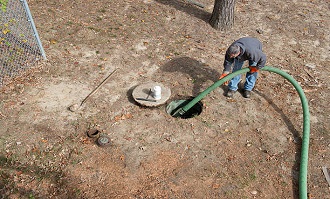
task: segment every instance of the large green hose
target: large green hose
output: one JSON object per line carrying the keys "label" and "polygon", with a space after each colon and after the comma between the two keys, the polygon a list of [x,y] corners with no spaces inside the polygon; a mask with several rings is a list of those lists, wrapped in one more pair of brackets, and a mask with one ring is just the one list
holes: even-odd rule
{"label": "large green hose", "polygon": [[[293,77],[287,73],[279,69],[268,66],[266,66],[261,69],[262,70],[273,72],[278,74],[285,78],[294,86],[298,93],[300,97],[302,105],[303,113],[303,132],[302,143],[300,164],[299,187],[299,199],[308,199],[307,192],[307,176],[308,158],[308,154],[310,134],[310,117],[307,99],[301,87],[297,81]],[[172,116],[175,117],[180,117],[185,113],[203,98],[212,91],[227,81],[238,75],[243,74],[249,72],[250,68],[244,68],[230,74],[216,82],[205,90],[183,107],[178,109]]]}

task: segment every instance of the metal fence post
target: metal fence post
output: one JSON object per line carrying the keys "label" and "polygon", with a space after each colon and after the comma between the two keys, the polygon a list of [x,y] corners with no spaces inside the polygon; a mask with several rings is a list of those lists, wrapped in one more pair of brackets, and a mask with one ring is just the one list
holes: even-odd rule
{"label": "metal fence post", "polygon": [[31,24],[34,34],[34,35],[37,40],[38,45],[40,49],[42,55],[44,59],[48,59],[46,57],[46,55],[41,42],[36,28],[34,22],[28,5],[26,0],[19,0],[24,3],[24,7],[26,11],[28,18],[28,20]]}

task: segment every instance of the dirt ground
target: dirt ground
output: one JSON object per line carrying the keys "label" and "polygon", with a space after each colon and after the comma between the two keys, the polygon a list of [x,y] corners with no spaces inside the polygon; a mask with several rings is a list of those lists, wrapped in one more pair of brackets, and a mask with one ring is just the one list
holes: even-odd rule
{"label": "dirt ground", "polygon": [[[224,96],[225,87],[218,88],[202,99],[203,109],[201,115],[188,119],[174,118],[164,110],[172,100],[195,96],[213,84],[220,75],[226,48],[235,40],[244,36],[256,37],[262,41],[267,58],[267,65],[278,68],[290,74],[299,82],[305,93],[309,104],[311,125],[308,172],[308,188],[309,198],[330,199],[330,190],[321,167],[330,167],[330,114],[329,101],[330,6],[329,0],[260,0],[256,1],[240,0],[236,2],[235,15],[235,25],[230,32],[223,32],[213,29],[208,22],[212,13],[214,0],[199,0],[205,7],[201,8],[180,0],[130,0],[112,1],[30,0],[28,2],[48,59],[22,77],[1,88],[0,103],[0,198],[135,198],[139,199],[156,198],[298,198],[298,182],[303,121],[301,101],[294,87],[282,77],[274,73],[262,71],[251,98],[245,99],[237,92],[231,100]],[[172,96],[167,103],[155,108],[142,107],[133,100],[131,94],[135,87],[150,81],[159,82],[171,89]],[[71,112],[66,108],[80,102],[114,69],[119,69],[84,105],[79,111]],[[99,147],[93,138],[87,137],[86,132],[93,127],[111,138],[111,146]]]}

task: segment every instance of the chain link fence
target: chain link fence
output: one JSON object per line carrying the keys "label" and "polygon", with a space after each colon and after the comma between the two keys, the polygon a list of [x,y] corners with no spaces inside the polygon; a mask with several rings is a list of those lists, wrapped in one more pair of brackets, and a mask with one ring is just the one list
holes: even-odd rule
{"label": "chain link fence", "polygon": [[33,21],[28,5],[26,0],[0,0],[0,88],[3,84],[3,80],[6,78],[10,78],[14,77],[18,75],[27,69],[32,68],[38,61],[42,59],[46,59],[46,56]]}

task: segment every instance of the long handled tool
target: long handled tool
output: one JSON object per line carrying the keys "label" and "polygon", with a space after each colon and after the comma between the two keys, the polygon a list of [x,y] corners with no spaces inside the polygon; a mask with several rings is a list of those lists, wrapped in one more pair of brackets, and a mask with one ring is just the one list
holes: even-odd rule
{"label": "long handled tool", "polygon": [[116,69],[108,75],[93,91],[86,97],[85,98],[80,104],[74,104],[67,108],[71,111],[74,112],[80,109],[82,106],[87,100],[87,99],[95,93],[96,93],[97,90],[106,83],[109,78],[115,73],[117,69]]}
{"label": "long handled tool", "polygon": [[330,175],[327,168],[323,166],[322,169],[323,172],[325,176],[327,182],[328,182],[330,188]]}

